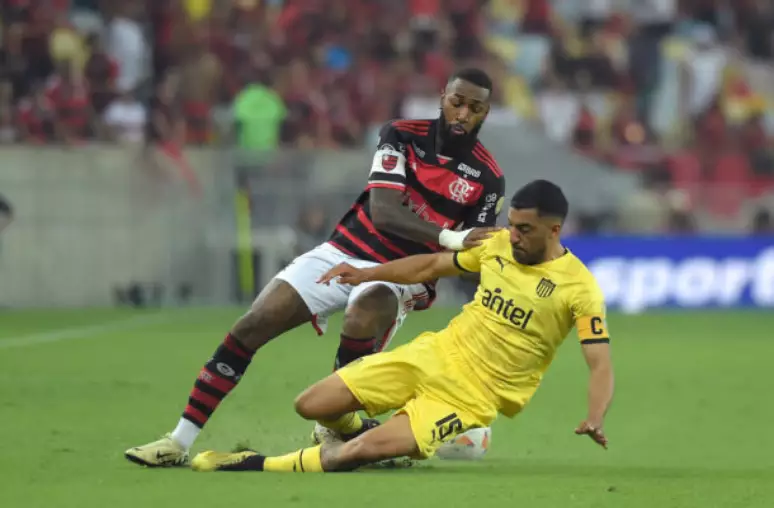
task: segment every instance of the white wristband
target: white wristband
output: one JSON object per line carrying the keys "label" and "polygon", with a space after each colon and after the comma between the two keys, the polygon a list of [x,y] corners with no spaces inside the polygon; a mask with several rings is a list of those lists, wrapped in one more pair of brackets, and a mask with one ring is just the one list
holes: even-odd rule
{"label": "white wristband", "polygon": [[461,231],[455,231],[447,229],[442,230],[439,236],[438,244],[448,249],[458,251],[464,249],[464,241],[467,236],[472,230],[473,228]]}

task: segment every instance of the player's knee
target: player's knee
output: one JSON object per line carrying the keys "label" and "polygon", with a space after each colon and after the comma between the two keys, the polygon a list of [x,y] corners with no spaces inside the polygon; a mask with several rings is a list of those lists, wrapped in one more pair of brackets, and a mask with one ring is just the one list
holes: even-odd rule
{"label": "player's knee", "polygon": [[397,313],[397,298],[390,288],[379,284],[366,290],[347,306],[344,317],[343,333],[351,337],[370,337],[389,327]]}
{"label": "player's knee", "polygon": [[363,314],[356,312],[348,313],[345,316],[342,326],[342,333],[348,337],[359,338],[366,338],[375,336],[378,328],[373,315]]}
{"label": "player's knee", "polygon": [[294,403],[296,412],[305,419],[318,421],[327,420],[334,420],[345,414],[362,409],[363,407],[339,376],[334,374],[308,388],[297,397]]}
{"label": "player's knee", "polygon": [[318,403],[317,405],[311,388],[306,390],[297,396],[294,402],[295,411],[296,411],[298,415],[307,420],[315,420],[320,419]]}

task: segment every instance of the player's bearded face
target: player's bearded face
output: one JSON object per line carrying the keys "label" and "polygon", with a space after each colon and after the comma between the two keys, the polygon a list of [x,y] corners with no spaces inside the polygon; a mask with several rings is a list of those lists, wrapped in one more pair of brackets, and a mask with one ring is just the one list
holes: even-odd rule
{"label": "player's bearded face", "polygon": [[544,262],[550,241],[553,234],[552,229],[545,224],[534,210],[518,210],[511,208],[508,215],[510,235],[513,256],[516,261],[524,265],[534,265]]}
{"label": "player's bearded face", "polygon": [[462,143],[468,141],[472,141],[476,139],[483,124],[480,123],[474,126],[468,126],[469,130],[466,128],[466,124],[461,124],[458,119],[446,120],[448,115],[442,108],[440,116],[441,136],[444,143]]}
{"label": "player's bearded face", "polygon": [[439,118],[441,142],[445,151],[451,148],[470,149],[477,139],[478,134],[489,111],[489,91],[467,82],[457,79],[448,85],[441,99],[441,110]]}
{"label": "player's bearded face", "polygon": [[545,259],[547,247],[546,242],[542,241],[539,239],[533,239],[527,243],[523,241],[518,245],[513,245],[513,255],[515,260],[521,264],[526,265],[535,265],[544,261]]}

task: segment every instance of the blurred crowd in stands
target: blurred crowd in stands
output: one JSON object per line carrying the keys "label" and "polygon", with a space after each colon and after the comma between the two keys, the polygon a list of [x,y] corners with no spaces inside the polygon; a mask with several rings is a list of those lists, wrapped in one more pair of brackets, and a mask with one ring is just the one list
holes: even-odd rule
{"label": "blurred crowd in stands", "polygon": [[[715,228],[724,220],[731,229],[748,226],[751,217],[754,231],[771,232],[771,195],[774,190],[774,120],[771,102],[774,98],[774,3],[767,0],[635,0],[628,2],[609,0],[533,2],[522,18],[522,28],[509,47],[507,36],[496,36],[495,46],[506,57],[514,59],[534,100],[522,102],[522,109],[540,120],[549,138],[572,145],[577,152],[621,170],[641,175],[643,183],[640,195],[631,197],[617,221],[619,229],[643,232],[664,231],[687,233],[699,228],[700,214],[709,215]],[[498,27],[505,35],[508,28]]]}
{"label": "blurred crowd in stands", "polygon": [[64,143],[74,145],[93,140],[123,142],[170,141],[180,145],[235,144],[246,149],[359,147],[368,142],[379,125],[390,118],[422,113],[436,114],[437,95],[455,66],[475,65],[491,72],[496,84],[494,103],[498,110],[540,126],[550,138],[600,162],[643,177],[642,195],[633,197],[628,211],[640,230],[687,232],[696,229],[696,208],[706,209],[717,217],[738,220],[738,210],[752,202],[755,229],[770,232],[772,219],[760,202],[774,191],[774,70],[774,2],[764,0],[1,0],[0,95],[0,143]]}
{"label": "blurred crowd in stands", "polygon": [[359,146],[370,128],[400,114],[401,101],[408,93],[437,92],[456,63],[484,58],[480,37],[483,12],[477,0],[430,1],[356,0],[2,0],[2,140],[36,142],[63,141],[76,143],[85,139],[138,140],[145,134],[141,127],[147,119],[154,135],[175,136],[193,145],[236,140],[247,148],[270,149],[279,144],[306,147]]}

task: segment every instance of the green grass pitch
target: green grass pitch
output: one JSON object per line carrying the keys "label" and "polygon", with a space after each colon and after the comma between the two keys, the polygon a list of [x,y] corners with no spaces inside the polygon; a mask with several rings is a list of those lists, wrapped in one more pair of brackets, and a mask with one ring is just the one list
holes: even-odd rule
{"label": "green grass pitch", "polygon": [[[531,405],[513,421],[501,417],[494,423],[492,449],[483,461],[475,463],[428,461],[412,469],[368,471],[339,475],[199,474],[186,470],[152,470],[137,467],[123,459],[123,449],[157,438],[176,424],[196,374],[242,309],[183,309],[147,312],[111,310],[67,311],[7,311],[0,314],[0,501],[3,508],[245,506],[258,507],[447,507],[593,508],[760,508],[774,506],[774,313],[665,313],[610,317],[618,391],[605,428],[612,444],[607,452],[571,432],[585,414],[587,372],[577,342],[568,338]],[[292,399],[304,387],[329,373],[337,341],[338,320],[321,339],[307,326],[271,343],[258,354],[242,383],[216,414],[194,449],[229,449],[241,440],[268,453],[286,452],[307,445],[311,426],[293,414]],[[395,342],[404,342],[424,329],[441,329],[454,310],[433,310],[411,316]]]}

